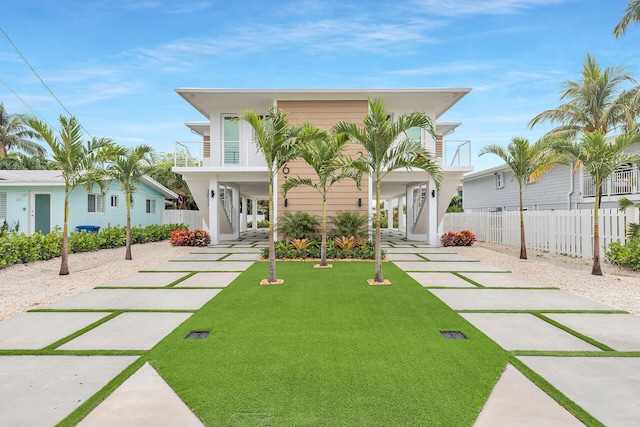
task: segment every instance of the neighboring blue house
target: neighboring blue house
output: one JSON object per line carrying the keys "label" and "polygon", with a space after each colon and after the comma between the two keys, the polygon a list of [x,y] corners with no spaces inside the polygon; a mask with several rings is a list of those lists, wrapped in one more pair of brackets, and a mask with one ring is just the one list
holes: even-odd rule
{"label": "neighboring blue house", "polygon": [[[39,170],[10,170],[0,172],[0,226],[6,221],[10,228],[14,229],[19,225],[19,231],[31,234],[40,231],[46,234],[57,225],[62,230],[64,209],[64,184],[61,171]],[[103,195],[96,185],[93,192],[89,192],[82,186],[76,187],[71,193],[69,199],[69,231],[75,231],[76,227],[87,225],[103,227],[110,225],[126,225],[126,204],[124,195],[117,181],[112,181]],[[178,195],[145,175],[134,197],[134,203],[131,209],[131,226],[146,226],[160,223],[166,199],[177,199]]]}

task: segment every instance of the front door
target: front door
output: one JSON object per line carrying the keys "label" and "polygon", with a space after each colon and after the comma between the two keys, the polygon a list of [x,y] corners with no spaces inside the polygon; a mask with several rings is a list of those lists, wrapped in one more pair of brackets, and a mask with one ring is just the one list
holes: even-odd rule
{"label": "front door", "polygon": [[39,231],[43,234],[49,234],[51,230],[51,193],[33,193],[33,205],[31,219],[33,224],[31,230],[32,234]]}

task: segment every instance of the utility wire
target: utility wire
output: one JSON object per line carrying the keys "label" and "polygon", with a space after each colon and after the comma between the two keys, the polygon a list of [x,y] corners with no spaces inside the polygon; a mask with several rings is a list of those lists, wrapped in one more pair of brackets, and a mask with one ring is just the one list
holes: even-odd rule
{"label": "utility wire", "polygon": [[38,116],[42,120],[51,126],[42,115],[41,115],[25,100],[8,85],[4,80],[0,79],[0,82],[15,95],[31,113]]}
{"label": "utility wire", "polygon": [[[36,71],[18,48],[13,42],[9,36],[0,25],[0,32],[2,32],[6,38],[30,69],[52,96],[64,110],[70,116],[74,116],[63,104],[60,100],[53,92]],[[94,137],[80,124],[80,127],[92,138]]]}

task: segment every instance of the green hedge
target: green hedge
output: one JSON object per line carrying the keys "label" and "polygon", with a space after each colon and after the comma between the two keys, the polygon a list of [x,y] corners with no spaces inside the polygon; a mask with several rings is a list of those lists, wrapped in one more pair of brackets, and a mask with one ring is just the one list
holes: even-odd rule
{"label": "green hedge", "polygon": [[633,270],[640,270],[640,237],[634,237],[627,242],[626,245],[622,245],[619,241],[613,242],[607,246],[605,257],[609,263]]}
{"label": "green hedge", "polygon": [[[49,234],[36,233],[32,235],[6,231],[0,232],[0,269],[18,263],[26,263],[41,260],[47,260],[61,255],[62,236],[58,228],[54,228]],[[125,246],[126,230],[125,226],[108,226],[97,233],[83,232],[72,232],[69,236],[69,253],[94,251],[101,249],[107,249]],[[131,227],[131,238],[132,244],[160,241],[169,239],[173,230],[178,229],[187,229],[183,224],[154,225],[144,227]]]}
{"label": "green hedge", "polygon": [[[290,243],[281,241],[275,243],[275,255],[277,259],[319,259],[321,254],[320,241],[313,241],[306,248],[298,250]],[[360,242],[355,250],[341,250],[334,244],[332,240],[327,240],[327,259],[375,259],[375,246],[373,241]],[[269,248],[267,247],[262,249],[261,255],[263,259],[269,259]],[[382,249],[383,258],[386,254]]]}

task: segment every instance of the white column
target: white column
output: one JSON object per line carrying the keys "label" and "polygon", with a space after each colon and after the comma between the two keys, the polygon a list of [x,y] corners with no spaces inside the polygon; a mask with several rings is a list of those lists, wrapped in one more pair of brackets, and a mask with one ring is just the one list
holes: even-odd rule
{"label": "white column", "polygon": [[404,196],[400,196],[397,200],[398,210],[398,229],[401,233],[406,227],[406,217],[404,213],[403,214],[404,208]]}
{"label": "white column", "polygon": [[387,199],[389,200],[385,200],[385,205],[387,213],[388,223],[387,229],[391,230],[392,228],[393,230],[393,199]]}
{"label": "white column", "polygon": [[240,239],[240,208],[239,210],[240,202],[240,194],[239,187],[232,187],[232,196],[233,200],[232,209],[232,233],[236,239]]}
{"label": "white column", "polygon": [[427,200],[428,206],[427,229],[427,243],[438,246],[440,244],[438,236],[438,225],[437,221],[438,209],[438,196],[437,191],[435,187],[435,183],[431,181],[428,184],[428,189]]}
{"label": "white column", "polygon": [[219,193],[220,189],[218,183],[218,177],[216,173],[213,177],[209,179],[209,192],[208,196],[209,204],[209,229],[211,240],[211,244],[217,244],[220,242],[219,233],[219,209],[218,202],[220,195]]}
{"label": "white column", "polygon": [[240,232],[247,231],[247,198],[243,196],[241,198],[241,210],[240,227]]}
{"label": "white column", "polygon": [[252,229],[256,231],[258,227],[257,222],[257,213],[258,207],[257,198],[256,200],[255,198],[251,200],[252,212]]}

